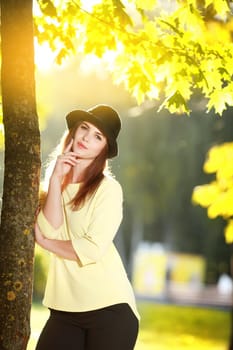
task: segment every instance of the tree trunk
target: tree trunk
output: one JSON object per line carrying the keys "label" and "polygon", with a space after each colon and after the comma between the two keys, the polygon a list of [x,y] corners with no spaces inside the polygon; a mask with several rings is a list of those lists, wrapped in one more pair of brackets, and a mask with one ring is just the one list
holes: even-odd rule
{"label": "tree trunk", "polygon": [[34,62],[33,33],[32,0],[1,0],[1,34],[2,68],[1,74],[2,90],[3,118],[5,133],[5,167],[3,191],[3,200],[0,233],[0,303],[1,307],[0,318],[0,350],[25,350],[30,334],[30,314],[32,291],[34,244],[33,226],[34,216],[38,201],[38,193],[40,169],[40,139],[35,97]]}

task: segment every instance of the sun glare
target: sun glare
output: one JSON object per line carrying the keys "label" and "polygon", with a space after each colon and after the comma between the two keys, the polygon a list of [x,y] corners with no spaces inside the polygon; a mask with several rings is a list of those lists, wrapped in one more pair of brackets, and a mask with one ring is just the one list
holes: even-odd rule
{"label": "sun glare", "polygon": [[82,9],[87,10],[85,11],[91,12],[91,11],[93,7],[94,6],[101,2],[101,0],[91,0],[85,1],[87,0],[82,0],[81,3],[81,5]]}
{"label": "sun glare", "polygon": [[41,45],[40,46],[36,40],[35,41],[35,61],[36,65],[39,70],[46,71],[50,69],[54,64],[55,55],[56,55],[51,49],[48,44],[46,42]]}

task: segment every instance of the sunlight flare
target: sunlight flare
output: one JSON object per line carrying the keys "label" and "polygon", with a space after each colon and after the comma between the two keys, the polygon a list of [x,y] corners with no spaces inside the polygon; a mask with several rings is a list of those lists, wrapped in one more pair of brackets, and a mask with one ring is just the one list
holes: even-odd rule
{"label": "sunlight flare", "polygon": [[85,1],[87,0],[82,0],[81,3],[82,10],[83,8],[86,11],[91,12],[93,7],[94,6],[100,3],[102,1],[100,0],[91,0]]}
{"label": "sunlight flare", "polygon": [[50,69],[55,63],[55,61],[56,53],[51,50],[48,43],[46,43],[46,42],[41,45],[40,46],[35,38],[34,46],[35,44],[35,62],[38,69],[42,71],[46,71]]}

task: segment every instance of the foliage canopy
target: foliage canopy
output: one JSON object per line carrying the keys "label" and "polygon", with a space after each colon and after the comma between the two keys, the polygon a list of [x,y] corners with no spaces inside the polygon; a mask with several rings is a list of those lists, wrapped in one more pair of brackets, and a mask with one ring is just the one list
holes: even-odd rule
{"label": "foliage canopy", "polygon": [[194,93],[200,94],[206,101],[208,112],[213,108],[215,112],[221,115],[226,108],[233,105],[233,67],[232,63],[233,53],[232,33],[233,29],[233,18],[231,8],[232,3],[227,0],[179,0],[175,1],[135,0],[119,0],[91,1],[87,2],[79,0],[38,0],[40,8],[35,11],[36,35],[39,43],[47,41],[53,51],[57,52],[56,61],[60,64],[68,55],[93,54],[104,60],[116,83],[123,83],[128,91],[134,96],[139,104],[148,99],[160,101],[160,108],[166,108],[172,113],[190,113],[191,108],[189,103]]}

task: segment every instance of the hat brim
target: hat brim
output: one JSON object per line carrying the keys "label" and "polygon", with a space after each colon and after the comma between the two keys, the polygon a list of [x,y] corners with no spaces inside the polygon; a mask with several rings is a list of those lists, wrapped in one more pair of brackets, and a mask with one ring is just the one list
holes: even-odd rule
{"label": "hat brim", "polygon": [[66,116],[66,120],[67,124],[69,130],[75,127],[77,123],[81,121],[85,121],[89,122],[98,128],[103,134],[107,139],[109,149],[108,152],[108,158],[112,158],[118,155],[118,146],[116,140],[108,137],[108,132],[105,128],[105,126],[99,118],[93,114],[88,112],[89,111],[81,110],[76,110],[71,112]]}

